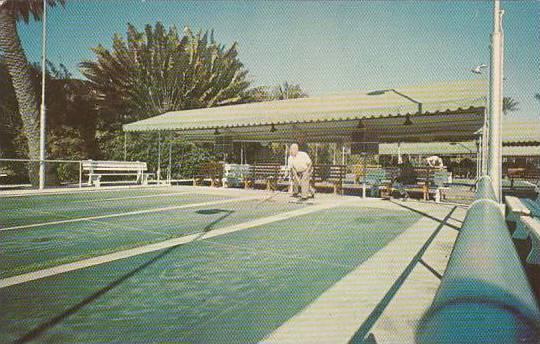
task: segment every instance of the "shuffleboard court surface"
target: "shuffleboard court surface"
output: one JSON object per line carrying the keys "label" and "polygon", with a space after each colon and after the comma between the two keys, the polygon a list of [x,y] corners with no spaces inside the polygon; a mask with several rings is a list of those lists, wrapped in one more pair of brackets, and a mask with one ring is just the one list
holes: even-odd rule
{"label": "shuffleboard court surface", "polygon": [[[105,254],[195,233],[199,233],[222,227],[240,223],[277,213],[303,208],[303,205],[292,204],[281,202],[265,202],[264,206],[257,206],[258,203],[251,201],[239,201],[230,203],[219,203],[208,206],[110,218],[71,223],[57,224],[0,232],[0,249],[2,260],[0,271],[0,278],[6,277]],[[188,197],[184,202],[195,199]]]}
{"label": "shuffleboard court surface", "polygon": [[[192,203],[213,201],[232,198],[227,196],[201,193],[170,192],[151,190],[142,193],[131,194],[122,192],[118,194],[112,193],[88,193],[83,195],[79,194],[75,195],[69,194],[42,197],[36,200],[26,197],[6,199],[13,204],[5,206],[3,198],[1,203],[3,208],[0,217],[0,230],[7,228],[62,220],[112,214]],[[19,206],[15,205],[20,202]]]}
{"label": "shuffleboard court surface", "polygon": [[[137,256],[7,287],[0,289],[2,311],[0,315],[0,342],[25,341],[64,343],[100,343],[118,341],[120,337],[131,342],[250,343],[260,341],[286,321],[307,306],[325,291],[419,220],[421,216],[407,210],[337,207],[301,216]],[[179,216],[178,223],[184,223]]]}

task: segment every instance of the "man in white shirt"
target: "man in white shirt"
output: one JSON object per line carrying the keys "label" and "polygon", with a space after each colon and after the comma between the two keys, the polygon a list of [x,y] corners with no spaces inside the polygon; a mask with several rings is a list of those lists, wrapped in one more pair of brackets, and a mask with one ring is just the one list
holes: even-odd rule
{"label": "man in white shirt", "polygon": [[304,200],[314,196],[314,193],[311,189],[310,181],[313,170],[312,162],[308,154],[299,150],[298,144],[292,144],[289,149],[288,166],[290,171],[293,184],[293,196],[298,196],[300,188],[301,192],[301,199]]}

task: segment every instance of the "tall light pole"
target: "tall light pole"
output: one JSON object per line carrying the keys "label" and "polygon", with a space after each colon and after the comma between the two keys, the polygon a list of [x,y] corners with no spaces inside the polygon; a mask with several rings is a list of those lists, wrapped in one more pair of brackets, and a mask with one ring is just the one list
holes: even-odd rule
{"label": "tall light pole", "polygon": [[501,201],[502,195],[501,181],[502,177],[502,137],[503,83],[503,73],[504,37],[502,21],[504,12],[500,7],[500,0],[494,0],[493,17],[493,32],[491,36],[491,52],[490,75],[489,108],[488,116],[489,120],[488,130],[489,134],[488,160],[487,171],[491,178],[496,195],[499,202]]}
{"label": "tall light pole", "polygon": [[45,186],[45,169],[46,147],[46,116],[45,93],[46,70],[47,38],[47,0],[43,0],[42,37],[42,80],[40,115],[40,154],[39,177],[39,189],[43,190]]}

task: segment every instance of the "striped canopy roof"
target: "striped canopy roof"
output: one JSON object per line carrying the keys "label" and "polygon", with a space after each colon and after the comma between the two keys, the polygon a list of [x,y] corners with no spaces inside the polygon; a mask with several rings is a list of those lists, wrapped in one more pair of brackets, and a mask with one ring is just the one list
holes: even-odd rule
{"label": "striped canopy roof", "polygon": [[[423,104],[421,114],[418,105],[392,91],[382,92],[373,92],[381,90],[371,90],[360,92],[345,92],[323,96],[278,101],[254,103],[171,112],[125,125],[124,130],[128,132],[145,131],[179,131],[187,140],[213,142],[217,135],[229,136],[235,141],[261,141],[284,142],[300,141],[309,142],[322,142],[351,141],[351,135],[360,128],[372,140],[379,142],[463,140],[473,139],[477,130],[481,127],[486,98],[487,86],[485,80],[475,79],[463,81],[445,82],[428,85],[398,88],[397,91]],[[403,125],[408,116],[412,125]]]}

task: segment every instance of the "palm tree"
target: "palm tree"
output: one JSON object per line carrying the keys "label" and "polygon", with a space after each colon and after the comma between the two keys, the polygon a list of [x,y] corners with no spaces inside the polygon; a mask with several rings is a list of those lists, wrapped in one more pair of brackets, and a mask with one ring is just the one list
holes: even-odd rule
{"label": "palm tree", "polygon": [[97,94],[99,108],[105,121],[116,124],[144,118],[169,111],[239,103],[243,101],[249,82],[246,78],[247,72],[239,60],[236,42],[228,50],[222,45],[216,43],[212,32],[195,34],[187,27],[181,37],[174,26],[167,30],[159,21],[154,27],[147,25],[142,33],[128,23],[127,40],[117,33],[113,38],[111,51],[100,45],[93,49],[96,56],[96,61],[84,61],[80,64],[81,72],[91,83]]}
{"label": "palm tree", "polygon": [[514,112],[519,110],[519,102],[510,97],[504,97],[503,100],[503,111],[504,115],[506,115],[510,112]]}
{"label": "palm tree", "polygon": [[[32,16],[36,20],[40,20],[43,12],[43,1],[39,0],[28,0],[24,1],[16,0],[0,0],[0,50],[2,51],[4,60],[11,78],[16,97],[24,135],[27,141],[28,155],[30,159],[39,159],[39,103],[36,88],[32,81],[32,74],[31,67],[28,61],[20,40],[17,29],[17,21],[22,20],[27,24]],[[37,179],[37,170],[31,168],[29,171],[29,176],[32,183],[36,183]],[[66,0],[46,0],[50,6],[54,6],[59,3],[63,5]]]}

